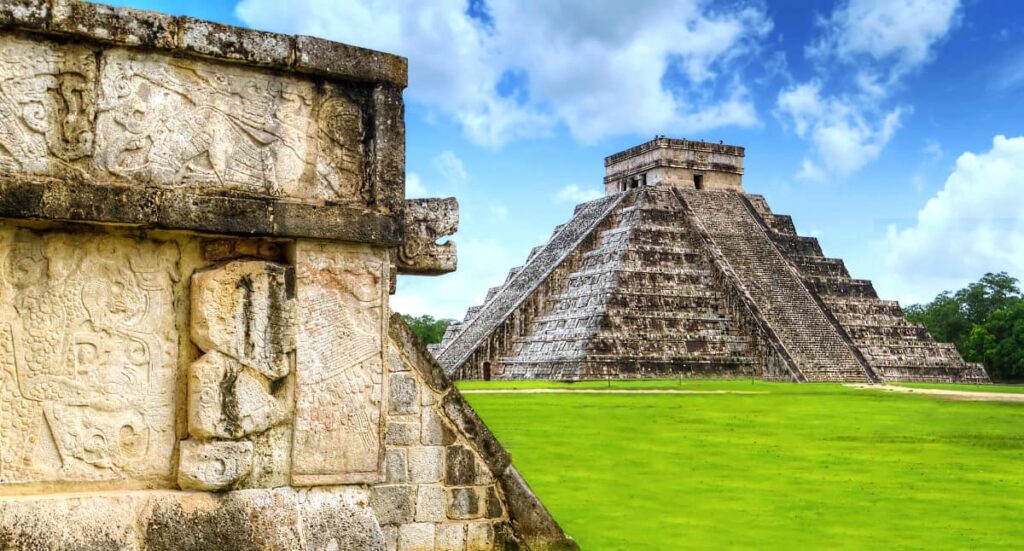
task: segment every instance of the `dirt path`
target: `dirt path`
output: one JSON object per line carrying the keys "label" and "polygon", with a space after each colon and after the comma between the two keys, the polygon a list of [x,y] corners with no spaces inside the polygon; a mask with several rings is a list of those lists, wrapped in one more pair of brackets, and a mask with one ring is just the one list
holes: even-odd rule
{"label": "dirt path", "polygon": [[987,392],[956,390],[905,387],[889,385],[877,385],[856,384],[847,386],[863,389],[908,393],[935,395],[957,400],[980,401],[1024,402],[1024,394],[1018,393]]}
{"label": "dirt path", "polygon": [[767,392],[761,391],[708,390],[683,390],[661,389],[639,389],[635,390],[615,389],[547,389],[540,388],[536,389],[487,389],[461,390],[461,394],[561,394],[565,393],[578,394],[672,394],[695,395],[736,394],[750,395],[755,394],[767,394]]}

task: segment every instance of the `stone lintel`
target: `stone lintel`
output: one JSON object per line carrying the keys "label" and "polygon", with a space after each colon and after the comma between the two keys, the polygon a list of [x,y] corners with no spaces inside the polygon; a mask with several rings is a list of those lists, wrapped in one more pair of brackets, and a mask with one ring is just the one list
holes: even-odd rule
{"label": "stone lintel", "polygon": [[181,190],[142,185],[136,186],[104,185],[63,180],[11,177],[0,180],[0,218],[34,219],[73,222],[94,222],[151,228],[183,230],[205,233],[242,236],[322,239],[398,246],[403,240],[399,219],[348,205],[321,205],[283,201],[268,197],[238,193],[234,195],[203,195]]}
{"label": "stone lintel", "polygon": [[38,33],[69,36],[83,41],[109,45],[164,50],[172,53],[203,57],[284,71],[320,75],[332,78],[372,83],[386,83],[403,88],[407,87],[408,60],[400,56],[307,36],[292,36],[236,27],[183,16],[174,16],[149,11],[69,0],[8,0],[0,9],[0,27],[11,27]]}

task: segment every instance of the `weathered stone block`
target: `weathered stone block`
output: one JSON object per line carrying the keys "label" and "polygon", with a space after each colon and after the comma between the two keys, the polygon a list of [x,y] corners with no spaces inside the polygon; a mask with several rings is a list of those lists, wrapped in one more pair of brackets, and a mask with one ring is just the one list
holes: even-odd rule
{"label": "weathered stone block", "polygon": [[446,394],[442,403],[443,410],[448,418],[454,423],[456,427],[472,441],[480,451],[491,472],[502,473],[512,461],[508,454],[476,413],[457,391]]}
{"label": "weathered stone block", "polygon": [[426,523],[405,524],[399,528],[399,549],[418,550],[423,550],[432,549],[434,545],[434,531],[435,525]]}
{"label": "weathered stone block", "polygon": [[453,431],[443,419],[442,416],[432,409],[424,409],[421,420],[422,423],[421,438],[423,444],[434,446],[451,444],[456,439]]}
{"label": "weathered stone block", "polygon": [[115,44],[161,48],[173,48],[175,44],[175,36],[176,22],[174,17],[169,15],[123,7],[116,7],[74,0],[55,0],[50,29],[65,33],[90,35],[101,41]]}
{"label": "weathered stone block", "polygon": [[45,26],[47,16],[49,12],[49,2],[45,0],[6,0],[0,8],[0,26],[10,26],[33,29]]}
{"label": "weathered stone block", "polygon": [[440,486],[418,486],[415,519],[418,522],[442,522],[446,520],[446,507],[445,503],[446,499],[444,488]]}
{"label": "weathered stone block", "polygon": [[398,483],[407,482],[409,478],[409,473],[406,450],[402,449],[391,449],[386,451],[385,464],[385,481],[388,483]]}
{"label": "weathered stone block", "polygon": [[406,374],[393,374],[390,378],[389,393],[390,391],[389,409],[389,413],[393,415],[410,414],[418,412],[419,408],[419,393],[418,384],[413,376]]}
{"label": "weathered stone block", "polygon": [[290,36],[234,27],[188,17],[180,17],[177,22],[182,48],[205,56],[226,58],[260,65],[283,66],[288,65],[292,47],[292,40]]}
{"label": "weathered stone block", "polygon": [[294,323],[295,317],[294,274],[291,269],[275,263],[259,261],[233,261],[223,266],[194,274],[192,280],[191,310],[192,314],[191,332],[193,341],[205,351],[215,350],[233,358],[274,381],[288,374],[290,370],[288,354],[295,349]]}
{"label": "weathered stone block", "polygon": [[403,524],[413,521],[415,509],[416,487],[407,485],[390,485],[386,486],[376,486],[371,489],[369,504],[381,524]]}
{"label": "weathered stone block", "polygon": [[463,551],[466,547],[466,530],[467,528],[465,524],[445,524],[438,526],[435,530],[435,547],[436,551]]}
{"label": "weathered stone block", "polygon": [[408,449],[410,476],[411,481],[415,483],[434,483],[440,481],[443,476],[444,447],[417,447]]}
{"label": "weathered stone block", "polygon": [[452,235],[457,231],[459,218],[457,201],[453,198],[444,199],[417,199],[407,200],[405,204],[404,217],[406,232],[406,243],[397,251],[396,264],[400,273],[434,275],[455,271],[457,262],[456,244],[450,241],[438,245],[437,240]]}
{"label": "weathered stone block", "polygon": [[203,439],[216,438],[232,439],[264,431],[285,419],[285,409],[270,393],[266,382],[233,359],[215,351],[206,354],[191,365],[188,390],[189,404],[189,432],[195,437]]}
{"label": "weathered stone block", "polygon": [[464,520],[480,518],[483,512],[480,505],[480,495],[476,488],[455,488],[448,490],[448,500],[447,513],[449,518],[457,520]]}
{"label": "weathered stone block", "polygon": [[374,81],[382,79],[403,88],[407,85],[407,60],[401,57],[307,36],[295,36],[297,54],[295,64],[296,69],[317,73],[329,73],[335,75],[348,77],[354,80]]}
{"label": "weathered stone block", "polygon": [[449,485],[458,486],[464,486],[474,484],[477,475],[476,470],[476,461],[475,454],[465,446],[455,446],[450,446],[446,448],[446,466],[445,483]]}
{"label": "weathered stone block", "polygon": [[467,551],[480,551],[493,549],[495,544],[495,532],[492,524],[488,523],[469,523],[467,527],[466,547]]}
{"label": "weathered stone block", "polygon": [[386,443],[389,445],[408,446],[418,444],[420,439],[420,424],[415,422],[387,422]]}
{"label": "weathered stone block", "polygon": [[492,486],[488,486],[486,493],[486,517],[494,519],[499,518],[503,516],[503,509],[500,497],[497,492],[497,490]]}
{"label": "weathered stone block", "polygon": [[178,484],[183,489],[190,489],[212,491],[227,489],[234,486],[248,476],[252,468],[253,444],[249,442],[228,442],[224,441],[206,442],[190,440],[180,442],[180,454]]}

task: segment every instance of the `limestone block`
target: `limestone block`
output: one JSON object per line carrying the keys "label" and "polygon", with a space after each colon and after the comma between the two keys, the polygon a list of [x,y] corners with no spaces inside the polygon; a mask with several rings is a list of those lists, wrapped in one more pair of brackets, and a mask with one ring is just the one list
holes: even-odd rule
{"label": "limestone block", "polygon": [[495,535],[493,526],[489,523],[472,523],[467,525],[466,546],[467,551],[473,551],[490,550],[494,548],[495,540]]}
{"label": "limestone block", "polygon": [[447,510],[449,518],[461,520],[481,518],[483,512],[480,506],[480,499],[479,492],[474,488],[455,488],[448,490],[448,505]]}
{"label": "limestone block", "polygon": [[444,448],[440,447],[417,447],[408,449],[408,456],[411,481],[417,483],[432,483],[440,481],[443,476],[444,466],[443,462],[444,458]]}
{"label": "limestone block", "polygon": [[174,403],[179,346],[175,325],[174,288],[180,256],[177,245],[89,233],[35,232],[6,226],[0,230],[0,322],[0,484],[17,483],[171,479],[175,434]]}
{"label": "limestone block", "polygon": [[415,509],[416,487],[407,485],[377,486],[371,488],[369,503],[381,524],[401,524],[413,521]]}
{"label": "limestone block", "polygon": [[434,524],[422,523],[405,524],[399,527],[399,549],[406,550],[429,550],[434,548]]}
{"label": "limestone block", "polygon": [[388,259],[383,252],[346,245],[298,241],[295,253],[297,272],[296,290],[298,319],[296,358],[296,403],[292,471],[292,483],[300,485],[338,484],[377,482],[383,479],[384,452],[382,430],[385,419],[383,408],[387,376],[384,359],[384,332],[387,308]]}
{"label": "limestone block", "polygon": [[424,409],[422,416],[422,420],[421,438],[423,444],[433,446],[450,444],[454,442],[455,436],[452,430],[443,419],[441,415],[432,409]]}
{"label": "limestone block", "polygon": [[275,381],[288,374],[290,369],[288,355],[295,348],[294,331],[294,308],[292,276],[288,268],[275,263],[259,261],[234,261],[214,269],[197,272],[192,279],[192,319],[191,332],[193,341],[205,352],[215,350],[230,357]]}
{"label": "limestone block", "polygon": [[466,547],[466,533],[467,527],[463,524],[455,524],[451,525],[439,525],[435,530],[435,547],[436,551],[463,551]]}
{"label": "limestone block", "polygon": [[386,432],[386,443],[389,445],[397,445],[401,446],[416,445],[420,439],[420,423],[414,422],[388,422]]}
{"label": "limestone block", "polygon": [[402,449],[392,449],[386,451],[385,468],[385,481],[389,483],[394,483],[407,482],[409,477],[406,450]]}
{"label": "limestone block", "polygon": [[445,497],[445,491],[443,487],[439,486],[419,486],[417,493],[415,520],[418,522],[442,522],[446,520]]}
{"label": "limestone block", "polygon": [[233,359],[217,352],[209,352],[191,365],[188,390],[189,404],[189,431],[192,436],[203,439],[216,438],[232,439],[264,431],[286,419],[285,409],[270,393],[266,382]]}
{"label": "limestone block", "polygon": [[443,199],[412,199],[405,202],[404,218],[406,237],[404,245],[398,250],[396,264],[400,273],[436,275],[455,271],[457,263],[456,243],[449,241],[438,245],[437,240],[454,234],[458,230],[459,214],[459,207],[455,198]]}
{"label": "limestone block", "polygon": [[408,374],[393,374],[390,378],[389,393],[390,391],[389,409],[389,413],[394,415],[409,414],[418,412],[419,408],[419,392],[418,385],[414,377]]}
{"label": "limestone block", "polygon": [[223,441],[205,442],[186,440],[180,443],[180,455],[178,479],[179,486],[183,489],[190,489],[212,491],[227,489],[237,484],[250,474],[252,467],[253,444],[249,442],[229,442]]}
{"label": "limestone block", "polygon": [[486,503],[486,517],[494,519],[499,518],[503,516],[503,509],[500,498],[494,486],[489,486],[486,491],[486,495],[485,499]]}
{"label": "limestone block", "polygon": [[445,482],[447,485],[460,486],[472,485],[475,481],[476,477],[476,458],[472,451],[463,446],[450,446],[446,448],[446,461]]}

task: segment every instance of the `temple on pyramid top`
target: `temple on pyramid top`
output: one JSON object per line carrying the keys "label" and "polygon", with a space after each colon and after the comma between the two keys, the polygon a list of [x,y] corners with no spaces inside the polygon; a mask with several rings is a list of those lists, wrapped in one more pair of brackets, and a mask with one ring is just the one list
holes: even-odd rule
{"label": "temple on pyramid top", "polygon": [[798,235],[792,217],[773,213],[764,197],[743,191],[743,147],[660,137],[606,158],[605,196],[577,206],[571,219],[555,228],[548,242],[533,249],[522,266],[511,268],[507,278],[490,289],[483,304],[469,309],[462,323],[452,325],[433,353],[450,376],[463,379],[546,379],[569,380],[676,376],[745,377],[802,382],[852,382],[875,383],[891,381],[988,382],[983,366],[966,363],[952,344],[936,342],[922,325],[909,322],[897,302],[880,299],[870,281],[853,278],[842,260],[825,256],[816,238]]}
{"label": "temple on pyramid top", "polygon": [[744,148],[737,146],[662,137],[660,136],[648,142],[611,155],[605,158],[606,174],[604,179],[606,194],[615,194],[645,186],[665,185],[687,189],[729,190],[743,192],[742,183]]}

